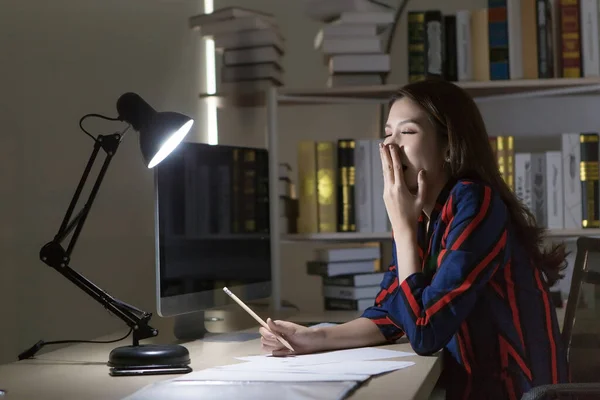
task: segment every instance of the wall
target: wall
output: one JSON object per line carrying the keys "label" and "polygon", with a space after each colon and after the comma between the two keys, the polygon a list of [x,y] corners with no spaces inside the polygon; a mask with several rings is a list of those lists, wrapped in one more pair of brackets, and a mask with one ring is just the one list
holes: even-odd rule
{"label": "wall", "polygon": [[[198,36],[187,29],[187,18],[201,10],[198,0],[53,0],[4,0],[0,17],[0,89],[0,120],[2,124],[0,140],[0,362],[15,359],[17,353],[40,339],[91,338],[122,328],[122,324],[65,279],[39,261],[37,252],[56,232],[93,145],[76,124],[81,116],[92,111],[115,116],[114,102],[123,91],[138,91],[157,109],[175,109],[199,118],[192,140],[204,141],[202,106],[195,95],[202,90],[202,44]],[[152,176],[141,163],[135,134],[129,133],[112,165],[73,256],[72,266],[118,298],[149,311],[154,311],[154,274]],[[481,104],[481,108],[490,133],[555,134],[564,131],[598,129],[600,101],[595,96]],[[279,117],[281,157],[296,167],[296,142],[302,138],[377,137],[377,107],[370,106],[283,107]],[[288,42],[285,62],[287,87],[323,87],[328,76],[320,55],[311,45],[320,24],[303,17],[303,3],[295,0],[216,0],[216,7],[235,4],[274,12]],[[321,309],[319,279],[305,275],[305,264],[315,244],[288,244],[284,245],[283,297],[307,309]],[[245,110],[223,109],[219,117],[221,143],[264,145],[264,109]],[[406,16],[402,17],[392,55],[394,72],[389,81],[401,84],[406,81]],[[517,140],[517,149],[558,148],[556,137]],[[445,1],[444,12],[460,7],[483,7],[484,0]],[[85,125],[95,133],[112,133],[119,125],[93,121]],[[440,3],[432,0],[411,1],[409,8],[434,8]]]}
{"label": "wall", "polygon": [[[123,324],[71,283],[39,260],[38,251],[57,231],[93,146],[91,139],[78,129],[78,121],[85,113],[98,113],[115,117],[117,97],[127,91],[136,91],[158,110],[169,109],[180,111],[202,121],[204,112],[196,94],[204,89],[202,40],[186,26],[188,17],[202,11],[201,0],[53,0],[3,0],[0,16],[0,89],[0,118],[2,122],[0,138],[0,311],[1,319],[0,362],[15,360],[18,353],[39,340],[89,339],[123,328]],[[71,266],[115,297],[155,313],[153,225],[153,174],[143,166],[136,133],[130,130],[112,163],[72,256]],[[124,128],[123,124],[89,119],[84,126],[95,134],[109,134]],[[205,141],[200,121],[190,136],[190,140]]]}
{"label": "wall", "polygon": [[[600,108],[599,97],[580,96],[574,97],[520,100],[508,102],[481,103],[480,108],[490,134],[516,134],[515,145],[519,151],[560,150],[560,142],[557,134],[569,131],[598,130],[600,126],[600,118],[595,111]],[[327,105],[323,106],[281,106],[278,121],[280,159],[291,163],[296,172],[296,146],[298,140],[320,138],[324,140],[333,140],[343,137],[378,137],[378,107],[370,105]],[[281,31],[286,40],[286,51],[283,63],[285,74],[285,85],[290,88],[325,88],[327,69],[319,52],[313,48],[313,39],[321,24],[304,16],[304,1],[258,0],[215,0],[215,8],[236,5],[272,13],[276,16]],[[282,297],[308,310],[322,310],[320,278],[305,275],[305,262],[312,257],[312,250],[322,244],[284,244],[282,252]],[[219,134],[221,143],[246,145],[265,146],[265,128],[266,110],[262,108],[237,109],[226,108],[219,111]],[[387,83],[403,84],[407,82],[407,18],[405,13],[401,19],[395,35],[392,53],[392,71]],[[458,0],[443,2],[431,0],[414,0],[409,2],[407,10],[424,9],[440,9],[446,14],[462,8],[473,9],[487,6],[486,0]],[[569,279],[561,283],[561,290],[568,290]],[[386,4],[397,5],[400,1],[386,0]]]}

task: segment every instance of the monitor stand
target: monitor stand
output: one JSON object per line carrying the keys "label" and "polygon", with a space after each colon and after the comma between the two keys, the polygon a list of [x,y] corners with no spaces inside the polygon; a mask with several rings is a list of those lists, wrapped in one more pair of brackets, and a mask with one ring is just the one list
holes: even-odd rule
{"label": "monitor stand", "polygon": [[205,327],[205,315],[204,311],[200,311],[174,316],[174,335],[178,340],[189,341],[203,339],[208,332]]}
{"label": "monitor stand", "polygon": [[[212,334],[227,333],[234,332],[250,328],[257,327],[257,323],[252,316],[236,304],[223,307],[183,314],[175,316],[174,327],[174,335],[178,340],[189,341],[203,339]],[[268,304],[262,305],[253,304],[251,308],[265,319],[269,316],[268,308]],[[298,309],[295,307],[290,307],[290,304],[284,301],[282,305],[282,312],[289,312]]]}

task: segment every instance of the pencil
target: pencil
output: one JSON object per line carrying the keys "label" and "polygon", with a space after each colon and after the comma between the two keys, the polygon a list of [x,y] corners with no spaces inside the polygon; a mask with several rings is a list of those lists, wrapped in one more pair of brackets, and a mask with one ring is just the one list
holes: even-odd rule
{"label": "pencil", "polygon": [[267,323],[261,318],[225,286],[222,290],[227,294],[247,312],[258,322],[265,328],[271,332],[282,344],[290,350],[294,351],[293,347],[288,343],[285,339],[271,331]]}

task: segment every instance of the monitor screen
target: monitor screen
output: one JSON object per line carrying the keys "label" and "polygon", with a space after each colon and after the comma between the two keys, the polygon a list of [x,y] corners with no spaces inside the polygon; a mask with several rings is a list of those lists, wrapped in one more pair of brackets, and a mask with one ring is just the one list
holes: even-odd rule
{"label": "monitor screen", "polygon": [[264,149],[239,147],[184,142],[154,169],[156,202],[155,206],[158,314],[162,316],[171,316],[209,309],[232,304],[232,300],[221,290],[225,285],[244,301],[266,298],[271,295],[271,252],[269,230],[268,152]]}

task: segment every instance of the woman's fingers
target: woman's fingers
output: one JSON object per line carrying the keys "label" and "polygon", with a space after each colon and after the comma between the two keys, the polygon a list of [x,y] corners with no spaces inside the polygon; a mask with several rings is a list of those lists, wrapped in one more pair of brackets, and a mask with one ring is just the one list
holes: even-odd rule
{"label": "woman's fingers", "polygon": [[286,349],[282,344],[277,341],[278,342],[272,342],[263,338],[261,338],[261,343],[262,349],[269,352],[278,351],[283,350],[281,349]]}
{"label": "woman's fingers", "polygon": [[277,338],[271,333],[267,330],[265,328],[265,332],[261,332],[261,342],[264,343],[268,343],[274,345],[281,345],[281,344]]}
{"label": "woman's fingers", "polygon": [[277,341],[271,341],[267,339],[261,338],[261,344],[264,346],[276,348],[284,348],[284,346],[280,343]]}
{"label": "woman's fingers", "polygon": [[389,151],[392,164],[392,169],[394,177],[394,183],[398,185],[403,185],[404,183],[403,166],[400,157],[401,148],[395,145],[389,145],[390,149]]}
{"label": "woman's fingers", "polygon": [[394,185],[394,176],[393,165],[391,157],[389,150],[389,146],[383,145],[385,144],[380,144],[380,156],[382,164],[382,168],[384,177],[384,185]]}
{"label": "woman's fingers", "polygon": [[263,327],[260,327],[259,329],[259,333],[260,333],[262,337],[272,338],[275,339],[275,338],[271,331]]}

